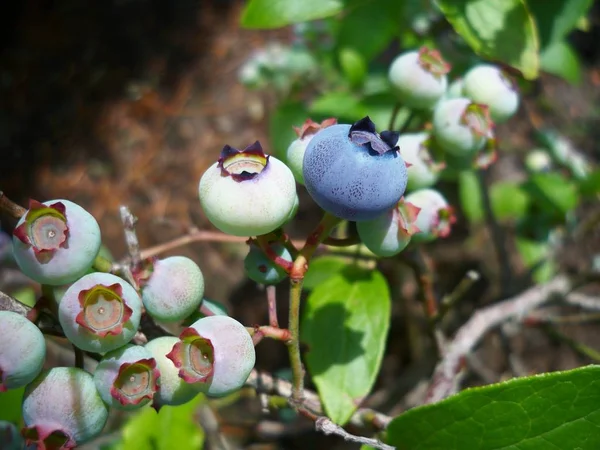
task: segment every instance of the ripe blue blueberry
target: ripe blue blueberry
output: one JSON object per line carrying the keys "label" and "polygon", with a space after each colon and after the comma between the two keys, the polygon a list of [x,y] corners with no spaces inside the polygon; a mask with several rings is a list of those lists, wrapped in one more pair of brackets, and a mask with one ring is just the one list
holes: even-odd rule
{"label": "ripe blue blueberry", "polygon": [[143,304],[147,311],[153,318],[166,322],[180,321],[198,309],[202,300],[204,292],[204,279],[201,270],[193,260],[182,256],[174,256],[163,259],[156,259],[149,261],[138,279],[141,289]]}
{"label": "ripe blue blueberry", "polygon": [[158,408],[165,405],[180,405],[186,403],[195,397],[199,391],[179,376],[179,370],[167,356],[179,341],[176,337],[170,336],[166,336],[153,339],[145,345],[145,348],[150,351],[157,364],[160,375],[159,389],[154,395],[153,407]]}
{"label": "ripe blue blueberry", "polygon": [[139,408],[149,403],[153,398],[158,388],[160,374],[157,368],[156,361],[148,349],[141,346],[129,344],[106,354],[98,364],[94,373],[94,380],[96,387],[104,402],[111,407],[124,410],[130,410]]}
{"label": "ripe blue blueberry", "polygon": [[368,221],[362,221],[357,223],[357,232],[362,241],[372,253],[378,256],[387,257],[395,255],[402,251],[409,243],[413,234],[419,230],[415,225],[416,218],[419,213],[419,209],[410,203],[406,203],[401,200],[395,207],[376,218]]}
{"label": "ripe blue blueberry", "polygon": [[236,320],[228,316],[211,316],[200,319],[182,332],[180,336],[180,341],[174,345],[172,350],[167,356],[179,369],[179,376],[199,390],[211,396],[222,396],[234,391],[243,386],[255,364],[255,349],[249,333],[243,325]]}
{"label": "ripe blue blueberry", "polygon": [[83,350],[98,353],[105,353],[127,344],[134,336],[138,328],[141,316],[142,302],[136,291],[131,285],[115,275],[104,273],[93,273],[84,276],[74,283],[68,288],[59,304],[58,317],[66,337],[76,346]]}
{"label": "ripe blue blueberry", "polygon": [[80,206],[67,200],[54,200],[41,203],[31,199],[28,211],[19,221],[13,233],[13,254],[22,272],[39,283],[51,285],[67,284],[74,281],[86,273],[91,266],[100,248],[101,238],[99,226],[93,216]]}
{"label": "ripe blue blueberry", "polygon": [[452,209],[444,197],[437,191],[433,189],[421,189],[408,194],[403,201],[411,204],[420,209],[414,223],[418,230],[412,237],[413,242],[424,242],[431,241],[439,237],[444,237],[448,236],[451,230],[451,226],[455,221],[455,217]]}
{"label": "ripe blue blueberry", "polygon": [[45,340],[39,328],[25,317],[10,311],[0,311],[0,328],[2,337],[0,339],[0,392],[24,386],[29,383],[41,372],[45,358],[46,352]]}
{"label": "ripe blue blueberry", "polygon": [[71,449],[90,440],[100,434],[108,418],[108,410],[96,389],[92,376],[88,373],[78,368],[56,367],[42,373],[30,384],[26,387],[22,405],[23,419],[25,423],[22,433],[26,440],[27,444],[35,444],[41,449]]}
{"label": "ripe blue blueberry", "polygon": [[[283,268],[275,263],[263,252],[261,248],[254,244],[250,244],[249,252],[244,261],[244,268],[249,278],[258,283],[268,285],[277,284],[286,278],[287,274]],[[291,263],[292,257],[289,251],[280,243],[275,243],[269,245],[276,255]]]}
{"label": "ripe blue blueberry", "polygon": [[412,51],[401,54],[390,65],[388,77],[401,102],[407,107],[417,109],[431,109],[444,94],[448,84],[446,75],[450,69],[449,64],[445,62],[438,51],[423,47],[418,51]]}
{"label": "ripe blue blueberry", "polygon": [[287,150],[286,160],[289,168],[290,168],[297,182],[304,185],[303,170],[303,163],[305,151],[308,144],[319,130],[326,128],[337,123],[337,119],[331,118],[325,120],[320,124],[315,122],[310,119],[307,119],[301,128],[294,127],[295,130],[298,136],[290,145]]}
{"label": "ripe blue blueberry", "polygon": [[375,126],[368,116],[352,125],[343,124],[333,125],[318,132],[309,143],[305,153],[303,171],[306,188],[311,196],[321,208],[337,217],[353,221],[368,220],[374,218],[392,208],[404,194],[407,182],[407,170],[405,162],[396,145],[398,134],[393,132],[385,131],[380,134],[376,133]]}
{"label": "ripe blue blueberry", "polygon": [[519,105],[519,95],[515,85],[500,68],[492,65],[482,64],[474,67],[467,72],[464,78],[463,94],[477,103],[488,105],[490,111],[491,119],[496,123],[503,123],[515,114]]}
{"label": "ripe blue blueberry", "polygon": [[272,156],[265,155],[259,143],[257,142],[240,151],[228,146],[223,147],[220,160],[207,169],[199,182],[199,196],[204,212],[213,225],[225,233],[238,236],[256,236],[266,234],[278,228],[287,221],[296,201],[296,183],[291,170],[282,162]]}

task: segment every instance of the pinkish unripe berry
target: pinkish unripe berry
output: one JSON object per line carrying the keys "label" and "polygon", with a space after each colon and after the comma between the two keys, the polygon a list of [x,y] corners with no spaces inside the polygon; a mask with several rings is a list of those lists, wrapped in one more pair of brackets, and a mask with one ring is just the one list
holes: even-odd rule
{"label": "pinkish unripe berry", "polygon": [[176,343],[168,356],[179,369],[179,376],[199,390],[210,396],[223,396],[238,389],[243,386],[255,364],[255,351],[252,339],[244,326],[236,320],[227,316],[211,316],[200,319],[182,332],[180,336],[180,341]]}
{"label": "pinkish unripe berry", "polygon": [[483,64],[474,67],[467,72],[464,78],[463,91],[464,96],[470,98],[476,103],[488,105],[492,120],[496,123],[503,123],[515,114],[519,105],[519,95],[514,83],[500,68],[492,65]]}
{"label": "pinkish unripe berry", "polygon": [[139,281],[141,288],[142,300],[147,312],[155,319],[166,322],[173,322],[182,320],[197,310],[202,301],[204,290],[204,280],[202,272],[196,263],[189,258],[181,256],[174,256],[163,259],[156,259],[149,261],[147,266],[143,270]]}
{"label": "pinkish unripe berry", "polygon": [[39,449],[48,449],[57,450],[73,448],[90,440],[100,434],[108,418],[108,410],[96,389],[92,376],[83,370],[76,368],[57,367],[43,372],[30,384],[26,387],[22,406],[23,418],[25,426],[22,432],[28,444],[37,444]]}
{"label": "pinkish unripe berry", "polygon": [[165,405],[180,405],[186,403],[195,397],[199,391],[191,385],[185,382],[179,375],[179,370],[167,356],[179,341],[178,337],[166,336],[153,339],[145,345],[145,348],[150,351],[157,364],[160,375],[159,389],[154,395],[153,407],[158,408]]}
{"label": "pinkish unripe berry", "polygon": [[438,51],[423,47],[418,51],[412,51],[401,54],[390,65],[388,77],[401,102],[407,107],[417,109],[431,109],[447,90],[447,74],[450,69],[449,64],[445,62]]}
{"label": "pinkish unripe berry", "polygon": [[83,350],[98,353],[105,353],[127,344],[134,336],[139,326],[142,308],[142,301],[134,288],[122,279],[114,275],[106,273],[93,273],[84,276],[68,288],[59,304],[58,317],[66,337],[75,345]]}
{"label": "pinkish unripe berry", "polygon": [[45,358],[46,352],[45,340],[39,328],[25,317],[10,311],[0,311],[0,392],[24,386],[29,383],[41,372]]}
{"label": "pinkish unripe berry", "polygon": [[440,237],[445,237],[450,234],[451,226],[455,221],[455,217],[452,209],[448,204],[445,198],[437,191],[433,189],[422,189],[413,192],[406,196],[403,201],[411,204],[420,209],[414,223],[418,230],[412,237],[413,241],[418,242],[430,241]]}
{"label": "pinkish unripe berry", "polygon": [[306,120],[302,127],[294,127],[298,138],[291,143],[287,150],[286,159],[288,167],[290,168],[297,182],[304,185],[303,168],[303,160],[307,145],[312,139],[318,131],[329,126],[335,125],[338,121],[334,118],[323,120],[320,124],[309,119]]}
{"label": "pinkish unripe berry", "polygon": [[416,218],[419,213],[419,209],[413,205],[405,202],[402,199],[395,207],[373,220],[357,222],[357,231],[362,243],[366,245],[369,250],[378,256],[387,257],[395,255],[401,252],[409,243],[413,234],[419,231],[415,224]]}
{"label": "pinkish unripe berry", "polygon": [[258,141],[241,151],[228,146],[223,147],[219,161],[207,169],[199,182],[199,196],[204,212],[213,225],[225,233],[238,236],[256,236],[269,233],[284,224],[289,218],[296,200],[296,183],[291,170],[282,162],[272,156],[265,155]]}
{"label": "pinkish unripe berry", "polygon": [[41,203],[31,199],[28,212],[19,220],[13,234],[13,253],[20,268],[27,276],[42,284],[57,285],[70,283],[82,276],[91,266],[100,248],[101,238],[99,226],[93,216],[80,206],[67,200],[54,200]]}
{"label": "pinkish unripe berry", "polygon": [[97,389],[106,404],[117,409],[130,410],[139,408],[149,403],[158,389],[160,375],[156,362],[151,353],[147,348],[135,345],[127,345],[106,354],[98,364],[94,373],[94,381]]}

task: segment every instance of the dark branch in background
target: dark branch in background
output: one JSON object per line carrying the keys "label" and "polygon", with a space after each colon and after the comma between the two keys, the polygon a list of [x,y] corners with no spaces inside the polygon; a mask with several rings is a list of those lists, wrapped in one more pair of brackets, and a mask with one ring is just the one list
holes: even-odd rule
{"label": "dark branch in background", "polygon": [[443,358],[436,366],[426,397],[425,403],[435,403],[459,391],[462,378],[461,373],[466,361],[467,356],[474,348],[486,333],[504,322],[512,319],[520,322],[524,320],[531,311],[551,299],[552,294],[566,295],[571,288],[571,283],[566,276],[558,276],[549,282],[529,289],[514,297],[476,311],[470,319],[459,329],[451,343],[446,348]]}
{"label": "dark branch in background", "polygon": [[[28,313],[33,309],[26,305],[25,305],[14,298],[0,291],[0,311],[10,311],[27,317]],[[61,337],[65,336],[59,324],[48,314],[41,312],[35,322],[36,324],[44,334]]]}
{"label": "dark branch in background", "polygon": [[500,279],[501,297],[512,295],[511,288],[513,280],[513,275],[510,261],[510,257],[507,248],[507,241],[506,234],[495,218],[492,208],[490,196],[486,178],[486,172],[482,170],[476,171],[486,222],[490,232],[497,257],[500,271]]}

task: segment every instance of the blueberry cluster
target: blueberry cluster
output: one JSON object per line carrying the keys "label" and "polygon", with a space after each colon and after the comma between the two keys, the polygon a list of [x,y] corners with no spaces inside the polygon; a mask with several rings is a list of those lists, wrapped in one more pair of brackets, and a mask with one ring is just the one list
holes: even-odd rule
{"label": "blueberry cluster", "polygon": [[[20,268],[28,276],[50,289],[52,306],[48,308],[56,316],[66,338],[78,349],[101,356],[93,374],[76,367],[59,367],[43,370],[46,353],[46,344],[41,330],[29,319],[12,311],[0,311],[0,391],[25,387],[22,409],[25,426],[21,432],[26,443],[34,448],[68,449],[89,441],[101,432],[107,420],[109,408],[132,410],[151,404],[155,407],[185,403],[200,393],[212,396],[221,396],[240,388],[246,380],[255,363],[254,343],[246,327],[227,315],[204,316],[196,320],[177,337],[164,337],[151,340],[145,346],[131,343],[138,330],[143,312],[160,322],[179,322],[197,313],[203,301],[204,277],[199,267],[189,258],[178,256],[144,261],[132,274],[136,287],[118,276],[93,270],[101,243],[99,226],[93,216],[76,204],[62,199],[40,203],[33,200],[13,232],[13,254]],[[13,429],[7,425],[2,432],[13,433]]]}

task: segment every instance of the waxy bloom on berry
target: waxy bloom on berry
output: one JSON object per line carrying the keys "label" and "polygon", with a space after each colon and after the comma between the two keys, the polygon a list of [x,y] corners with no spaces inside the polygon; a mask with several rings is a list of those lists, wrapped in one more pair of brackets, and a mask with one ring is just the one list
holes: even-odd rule
{"label": "waxy bloom on berry", "polygon": [[219,161],[207,169],[199,182],[199,198],[205,214],[214,226],[226,233],[238,236],[256,236],[269,233],[282,225],[288,220],[296,202],[296,183],[291,170],[282,162],[272,156],[266,155],[258,141],[243,150],[237,150],[227,145],[223,148]]}
{"label": "waxy bloom on berry", "polygon": [[113,350],[126,344],[132,339],[138,328],[141,316],[142,302],[136,291],[131,285],[115,275],[104,273],[93,273],[84,276],[69,287],[65,293],[59,305],[58,317],[66,337],[75,345],[83,350],[92,352],[103,353]]}
{"label": "waxy bloom on berry", "polygon": [[80,206],[67,200],[54,200],[41,203],[31,199],[28,211],[19,221],[13,233],[13,252],[18,265],[25,274],[41,284],[57,285],[65,284],[75,281],[89,270],[100,248],[101,238],[99,226],[93,216]]}

